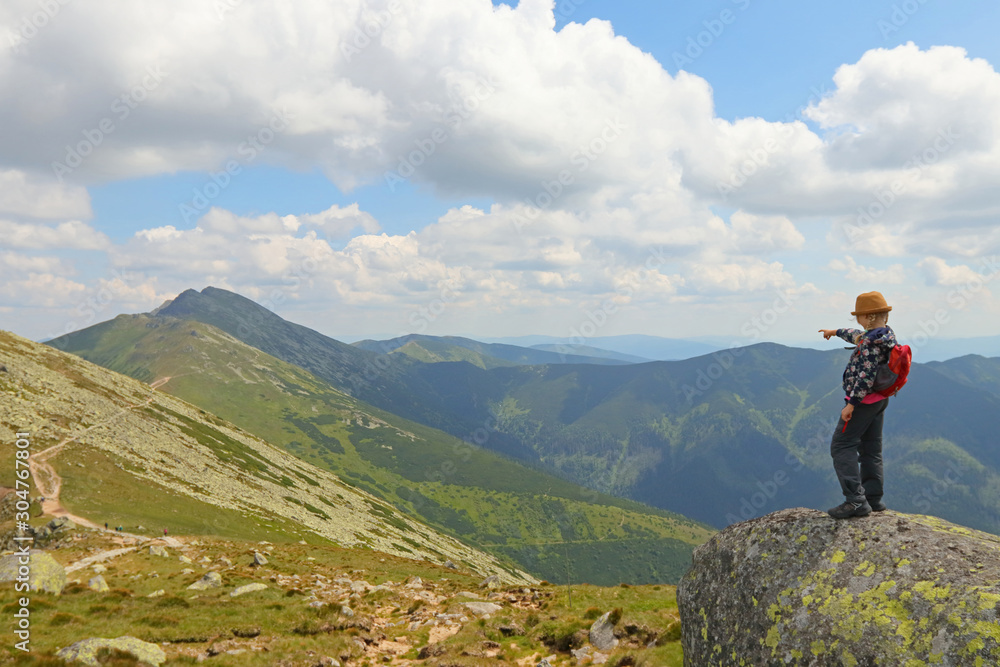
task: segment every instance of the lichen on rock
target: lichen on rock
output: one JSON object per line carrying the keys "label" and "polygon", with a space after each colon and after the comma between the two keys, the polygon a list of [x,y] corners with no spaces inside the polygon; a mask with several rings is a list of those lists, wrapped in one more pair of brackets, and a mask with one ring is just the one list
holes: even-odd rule
{"label": "lichen on rock", "polygon": [[993,665],[1000,664],[1000,626],[996,604],[1000,601],[1000,538],[929,517],[886,512],[840,522],[819,511],[795,507],[731,526],[694,551],[692,567],[677,588],[685,666],[715,665]]}

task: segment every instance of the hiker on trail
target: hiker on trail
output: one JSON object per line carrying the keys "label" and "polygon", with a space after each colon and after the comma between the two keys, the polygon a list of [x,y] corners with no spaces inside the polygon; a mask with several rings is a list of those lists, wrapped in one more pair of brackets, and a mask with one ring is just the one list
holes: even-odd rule
{"label": "hiker on trail", "polygon": [[166,537],[168,533],[168,532],[167,528],[164,528],[163,531],[164,536]]}
{"label": "hiker on trail", "polygon": [[888,314],[892,309],[880,292],[868,292],[857,297],[855,311],[851,313],[866,330],[853,329],[819,330],[827,340],[836,335],[855,346],[843,375],[843,387],[845,394],[845,404],[831,442],[831,453],[836,473],[846,499],[844,503],[827,511],[835,519],[866,516],[873,511],[884,511],[886,507],[882,500],[883,490],[882,430],[884,413],[888,403],[887,397],[873,390],[878,367],[887,364],[891,353],[896,344],[895,334],[888,325]]}
{"label": "hiker on trail", "polygon": [[108,522],[105,522],[105,529],[108,530],[109,526]]}

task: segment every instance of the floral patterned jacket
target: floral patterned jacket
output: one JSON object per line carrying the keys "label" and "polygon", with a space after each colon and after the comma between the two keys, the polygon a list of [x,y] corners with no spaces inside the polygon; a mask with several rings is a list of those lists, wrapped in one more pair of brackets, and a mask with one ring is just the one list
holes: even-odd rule
{"label": "floral patterned jacket", "polygon": [[875,381],[878,367],[888,362],[891,351],[897,342],[895,335],[890,327],[880,327],[867,332],[856,329],[838,329],[835,335],[856,346],[843,375],[843,388],[850,403],[855,406],[860,405],[865,397],[872,393],[872,387]]}

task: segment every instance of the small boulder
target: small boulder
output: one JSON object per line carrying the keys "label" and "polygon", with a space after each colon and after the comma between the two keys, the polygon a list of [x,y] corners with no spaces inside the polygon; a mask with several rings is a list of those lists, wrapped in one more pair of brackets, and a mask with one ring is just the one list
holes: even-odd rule
{"label": "small boulder", "polygon": [[266,557],[259,552],[255,551],[254,553],[253,560],[251,563],[251,566],[255,567],[267,565],[268,561],[267,561]]}
{"label": "small boulder", "polygon": [[156,591],[146,596],[146,597],[151,598],[161,597],[165,595],[165,591],[164,589],[160,589]]}
{"label": "small boulder", "polygon": [[106,592],[110,589],[104,578],[100,574],[88,580],[88,587],[93,590],[97,592]]}
{"label": "small boulder", "polygon": [[455,563],[450,560],[448,560],[442,565],[446,568],[456,570],[458,569],[458,567]]}
{"label": "small boulder", "polygon": [[91,566],[92,571],[96,574],[101,574],[107,571],[107,567],[101,563],[97,563]]}
{"label": "small boulder", "polygon": [[613,612],[606,612],[592,624],[589,633],[590,641],[593,646],[599,650],[604,651],[608,651],[612,650],[618,645],[619,641],[614,635],[614,624],[609,620]]}
{"label": "small boulder", "polygon": [[123,636],[115,639],[93,638],[80,641],[58,651],[56,656],[68,662],[76,661],[91,666],[98,666],[97,653],[104,648],[118,650],[128,653],[135,657],[140,663],[157,667],[167,659],[163,650],[155,644],[149,643],[130,636]]}
{"label": "small boulder", "polygon": [[230,593],[230,597],[237,597],[249,593],[267,589],[267,585],[262,583],[251,583],[239,587],[235,589]]}
{"label": "small boulder", "polygon": [[341,614],[345,617],[350,618],[355,616],[355,612],[348,606],[344,605],[345,606],[341,606]]}
{"label": "small boulder", "polygon": [[155,556],[165,557],[169,557],[169,554],[166,549],[162,546],[157,545],[149,546],[149,554]]}
{"label": "small boulder", "polygon": [[188,590],[203,590],[211,588],[216,588],[222,586],[222,579],[220,573],[213,571],[209,571],[200,580],[188,586]]}
{"label": "small boulder", "polygon": [[179,557],[179,561],[186,564],[192,564],[192,560],[188,557],[185,555],[180,555]]}
{"label": "small boulder", "polygon": [[[29,590],[36,591],[43,591],[59,595],[67,583],[66,569],[48,554],[40,550],[30,550],[28,556],[28,582]],[[7,581],[17,581],[21,564],[20,560],[24,556],[17,554],[11,554],[0,558],[0,582]]]}
{"label": "small boulder", "polygon": [[464,602],[462,605],[477,615],[482,616],[490,615],[502,610],[502,607],[493,603],[474,601],[472,602]]}

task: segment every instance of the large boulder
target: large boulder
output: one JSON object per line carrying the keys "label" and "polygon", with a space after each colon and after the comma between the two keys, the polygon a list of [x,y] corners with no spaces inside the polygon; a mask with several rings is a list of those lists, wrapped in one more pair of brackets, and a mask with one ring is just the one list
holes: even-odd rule
{"label": "large boulder", "polygon": [[31,591],[44,591],[59,595],[67,583],[66,569],[48,554],[40,550],[30,550],[26,563],[22,563],[23,555],[17,553],[8,555],[0,559],[0,581],[26,581]]}
{"label": "large boulder", "polygon": [[115,639],[93,638],[79,641],[57,652],[58,657],[68,662],[77,661],[87,665],[97,666],[101,664],[97,657],[99,651],[103,648],[116,649],[133,655],[141,664],[159,666],[167,659],[163,650],[155,644],[143,641],[130,636],[123,636]]}
{"label": "large boulder", "polygon": [[732,665],[957,665],[1000,665],[1000,628],[997,605],[1000,600],[1000,538],[929,517],[885,512],[839,522],[820,511],[794,508],[730,526],[694,551],[692,567],[678,586],[677,599],[681,616],[684,664],[689,667]]}

